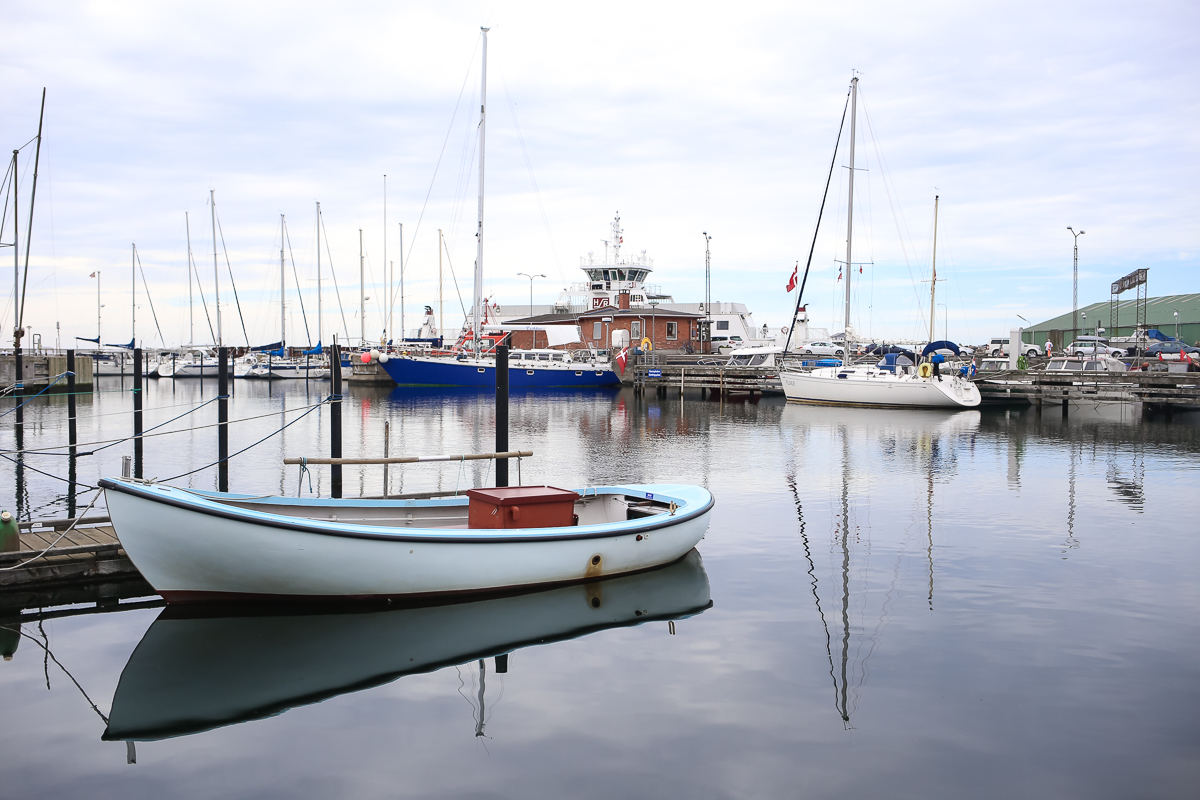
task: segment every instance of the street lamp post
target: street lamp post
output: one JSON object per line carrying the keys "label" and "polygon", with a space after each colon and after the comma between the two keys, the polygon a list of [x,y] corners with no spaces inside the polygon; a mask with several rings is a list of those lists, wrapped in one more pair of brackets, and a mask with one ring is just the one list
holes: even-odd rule
{"label": "street lamp post", "polygon": [[944,340],[948,341],[948,305],[941,303],[936,304],[944,309]]}
{"label": "street lamp post", "polygon": [[1176,330],[1176,334],[1175,338],[1179,341],[1180,334],[1178,316],[1178,310],[1173,309],[1174,321]]}
{"label": "street lamp post", "polygon": [[1073,308],[1072,325],[1073,323],[1072,336],[1076,335],[1077,331],[1078,295],[1077,291],[1078,283],[1078,237],[1085,234],[1085,231],[1081,230],[1077,233],[1073,230],[1073,227],[1069,226],[1067,228],[1072,234],[1074,238],[1073,265]]}
{"label": "street lamp post", "polygon": [[1081,312],[1081,316],[1083,325],[1083,335],[1086,335],[1086,312]]}
{"label": "street lamp post", "polygon": [[532,311],[533,307],[533,281],[535,277],[547,277],[543,274],[536,274],[536,275],[519,272],[518,276],[524,276],[530,279],[530,305],[529,316],[532,317],[533,315]]}

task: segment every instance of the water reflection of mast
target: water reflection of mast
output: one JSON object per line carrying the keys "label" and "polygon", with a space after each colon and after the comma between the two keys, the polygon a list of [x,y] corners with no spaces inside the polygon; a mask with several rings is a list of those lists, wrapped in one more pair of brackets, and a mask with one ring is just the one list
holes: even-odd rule
{"label": "water reflection of mast", "polygon": [[475,733],[476,738],[484,736],[485,716],[486,667],[483,659],[479,659],[478,664],[479,670],[478,711],[479,713]]}
{"label": "water reflection of mast", "polygon": [[850,629],[848,613],[849,603],[849,560],[848,539],[849,517],[849,492],[848,488],[849,476],[849,453],[846,429],[841,427],[842,449],[842,517],[841,521],[842,531],[841,541],[842,555],[842,615],[843,631],[841,661],[841,679],[839,712],[844,722],[849,722],[848,707],[848,682],[847,678],[848,652]]}
{"label": "water reflection of mast", "polygon": [[835,705],[837,696],[837,682],[834,678],[834,669],[832,651],[831,636],[827,620],[822,609],[817,588],[817,580],[815,574],[815,567],[807,534],[802,505],[798,491],[794,469],[794,465],[790,465],[791,469],[787,479],[788,484],[792,492],[799,522],[799,530],[806,559],[808,563],[808,574],[810,578],[810,589],[825,633],[827,654],[830,667],[830,677],[834,680],[835,696]]}

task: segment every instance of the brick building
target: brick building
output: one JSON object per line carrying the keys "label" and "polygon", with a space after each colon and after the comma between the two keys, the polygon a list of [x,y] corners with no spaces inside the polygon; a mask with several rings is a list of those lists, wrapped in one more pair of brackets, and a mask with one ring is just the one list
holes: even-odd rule
{"label": "brick building", "polygon": [[[578,314],[553,314],[510,320],[509,325],[564,325],[579,326],[582,339],[582,344],[569,345],[568,349],[585,348],[608,349],[613,331],[623,330],[628,332],[631,344],[638,346],[644,337],[652,341],[655,350],[673,350],[685,348],[689,345],[699,351],[699,321],[704,318],[696,313],[628,307],[626,293],[619,296],[620,308],[607,305]],[[510,339],[514,348],[542,348],[546,346],[547,338],[545,332],[515,331]]]}

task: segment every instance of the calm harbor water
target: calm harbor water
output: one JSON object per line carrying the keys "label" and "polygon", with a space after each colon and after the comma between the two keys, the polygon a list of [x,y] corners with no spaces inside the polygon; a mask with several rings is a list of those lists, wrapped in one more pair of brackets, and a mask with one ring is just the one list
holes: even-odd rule
{"label": "calm harbor water", "polygon": [[[614,482],[696,482],[708,486],[718,501],[699,554],[663,570],[595,585],[450,606],[357,613],[183,615],[155,608],[26,622],[13,660],[0,664],[4,797],[712,797],[1192,797],[1200,783],[1200,421],[1195,413],[1148,419],[1111,412],[964,411],[955,413],[825,409],[785,405],[780,397],[741,402],[640,398],[625,390],[516,395],[512,407],[511,445],[537,453],[520,465],[523,482],[575,487]],[[294,423],[231,461],[232,491],[308,494],[310,481],[281,458],[328,454],[328,408],[316,408],[328,384],[273,386],[242,381],[231,406],[231,435],[233,452]],[[392,454],[488,452],[493,446],[493,399],[488,393],[354,389],[345,411],[345,455],[382,455],[384,420],[390,420]],[[118,472],[130,443],[88,446],[131,433],[129,384],[110,378],[80,402],[80,483]],[[22,471],[0,461],[0,502],[39,519],[67,514],[65,457],[30,454]],[[145,441],[144,475],[168,479],[216,460],[213,403],[159,430],[192,429]],[[463,488],[492,481],[490,464],[393,466],[391,492]],[[213,398],[216,382],[157,382],[146,387],[146,430]],[[66,442],[65,403],[58,397],[29,407],[23,447],[51,447]],[[346,495],[381,493],[383,468],[346,469]],[[179,484],[215,489],[214,468],[177,479]],[[328,493],[327,467],[311,474],[312,492]],[[14,449],[11,414],[0,431],[0,448]]]}

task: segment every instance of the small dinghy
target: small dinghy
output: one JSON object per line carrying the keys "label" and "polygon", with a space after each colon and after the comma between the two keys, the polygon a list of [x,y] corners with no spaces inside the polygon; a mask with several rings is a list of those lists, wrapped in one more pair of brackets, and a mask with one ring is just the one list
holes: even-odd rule
{"label": "small dinghy", "polygon": [[471,490],[464,496],[430,499],[310,499],[203,492],[125,478],[101,480],[114,528],[127,554],[148,582],[169,602],[225,600],[297,600],[331,598],[405,598],[513,590],[526,587],[591,580],[653,568],[679,560],[701,540],[714,499],[703,487],[684,485],[631,485],[592,487],[576,492],[541,485]]}

